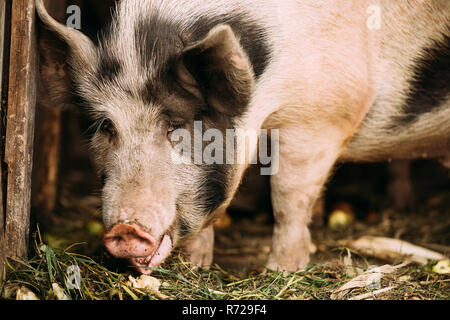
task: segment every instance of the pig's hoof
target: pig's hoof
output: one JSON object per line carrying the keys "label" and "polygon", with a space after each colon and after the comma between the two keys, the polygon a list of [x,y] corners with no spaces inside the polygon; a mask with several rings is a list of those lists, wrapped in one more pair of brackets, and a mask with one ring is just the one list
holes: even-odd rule
{"label": "pig's hoof", "polygon": [[297,268],[297,271],[304,271],[308,265],[309,263],[309,257],[306,258],[308,259],[306,259],[300,260],[302,261],[298,264]]}
{"label": "pig's hoof", "polygon": [[297,267],[295,265],[289,264],[270,263],[269,262],[266,266],[267,271],[268,270],[282,272],[287,272],[285,273],[293,272],[297,271]]}
{"label": "pig's hoof", "polygon": [[303,271],[307,266],[309,262],[309,255],[306,256],[301,258],[299,262],[295,261],[294,259],[287,261],[282,262],[280,261],[274,261],[270,259],[266,265],[266,269],[276,271],[290,272]]}

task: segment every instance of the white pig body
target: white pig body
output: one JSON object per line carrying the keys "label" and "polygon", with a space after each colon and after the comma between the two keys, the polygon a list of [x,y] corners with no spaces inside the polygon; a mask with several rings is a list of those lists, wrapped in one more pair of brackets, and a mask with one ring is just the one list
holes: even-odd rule
{"label": "white pig body", "polygon": [[[38,11],[44,24],[64,41],[68,48],[68,54],[55,57],[41,44],[43,61],[41,71],[48,91],[54,90],[53,103],[67,103],[67,96],[76,94],[87,104],[99,129],[92,139],[92,146],[99,172],[104,175],[103,214],[108,233],[105,238],[106,247],[114,255],[130,259],[144,273],[164,260],[175,246],[186,243],[192,260],[200,265],[211,264],[213,243],[212,221],[228,207],[249,164],[175,165],[168,160],[174,147],[169,139],[179,127],[192,133],[194,121],[202,120],[207,128],[223,132],[227,129],[279,129],[278,171],[270,178],[275,221],[272,249],[267,266],[272,269],[295,270],[304,268],[309,260],[310,235],[308,228],[312,209],[336,161],[374,161],[423,157],[448,157],[450,150],[450,103],[449,70],[450,3],[446,0],[374,0],[210,0],[124,0],[118,3],[111,27],[95,45],[81,33],[56,23],[46,12],[41,0],[37,0]],[[250,142],[250,150],[256,154],[258,144]]]}

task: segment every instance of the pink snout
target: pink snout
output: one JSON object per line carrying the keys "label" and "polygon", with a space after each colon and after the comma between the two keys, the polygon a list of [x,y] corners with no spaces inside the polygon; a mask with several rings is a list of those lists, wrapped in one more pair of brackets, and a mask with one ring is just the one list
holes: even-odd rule
{"label": "pink snout", "polygon": [[116,224],[104,237],[104,242],[107,249],[113,256],[120,258],[138,258],[150,256],[156,247],[156,242],[152,236],[144,231],[138,225],[124,224]]}

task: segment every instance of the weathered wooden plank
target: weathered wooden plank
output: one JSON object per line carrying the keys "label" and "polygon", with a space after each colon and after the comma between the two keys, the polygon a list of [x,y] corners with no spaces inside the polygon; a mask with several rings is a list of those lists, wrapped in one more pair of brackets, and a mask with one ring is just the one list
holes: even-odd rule
{"label": "weathered wooden plank", "polygon": [[8,103],[5,160],[8,166],[7,194],[6,199],[5,246],[5,253],[7,257],[22,258],[27,258],[30,216],[31,180],[32,168],[36,95],[36,69],[37,64],[35,30],[35,11],[34,0],[14,0],[11,16],[11,27],[10,62]]}
{"label": "weathered wooden plank", "polygon": [[[2,91],[4,78],[3,73],[3,57],[5,43],[4,39],[5,35],[6,8],[6,0],[0,0],[0,100],[2,96]],[[3,184],[1,170],[1,164],[0,167],[0,283],[3,278],[3,262],[5,257],[4,250],[5,252],[4,243],[4,230],[5,214],[3,204]],[[0,139],[0,153],[4,152],[3,151],[3,139]],[[2,122],[0,116],[0,133],[3,132],[2,127]]]}
{"label": "weathered wooden plank", "polygon": [[[3,62],[3,56],[4,40],[5,24],[6,4],[6,0],[0,0],[0,62]],[[2,75],[3,69],[3,63],[0,63],[0,83],[2,83],[3,79],[3,73]],[[0,96],[1,98],[2,88],[0,85]]]}

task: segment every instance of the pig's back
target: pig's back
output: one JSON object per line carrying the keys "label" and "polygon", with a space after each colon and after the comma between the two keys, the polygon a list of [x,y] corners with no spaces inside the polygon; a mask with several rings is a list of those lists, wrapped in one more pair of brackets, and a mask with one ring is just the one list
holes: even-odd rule
{"label": "pig's back", "polygon": [[437,0],[427,4],[406,6],[389,1],[383,4],[391,10],[384,10],[384,21],[377,40],[379,45],[377,61],[374,65],[377,96],[375,102],[343,156],[343,160],[372,161],[399,158],[437,157],[450,155],[450,2]]}

